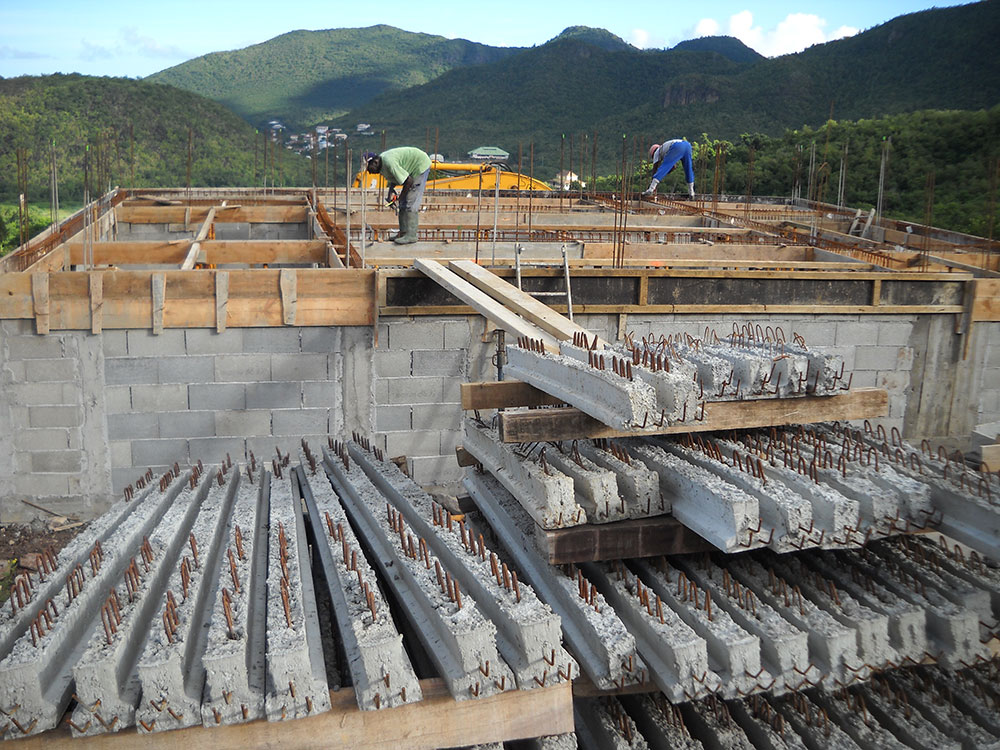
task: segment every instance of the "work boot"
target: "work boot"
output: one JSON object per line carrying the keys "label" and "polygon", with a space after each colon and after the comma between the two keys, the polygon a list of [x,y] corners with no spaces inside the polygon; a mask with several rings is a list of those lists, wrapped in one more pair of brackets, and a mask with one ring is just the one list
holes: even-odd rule
{"label": "work boot", "polygon": [[419,220],[418,214],[408,211],[401,211],[399,217],[401,233],[393,240],[395,244],[411,244],[417,242],[417,231]]}
{"label": "work boot", "polygon": [[403,211],[398,211],[397,217],[398,223],[398,233],[390,238],[391,241],[395,241],[399,237],[403,236],[405,229],[405,216],[407,212]]}

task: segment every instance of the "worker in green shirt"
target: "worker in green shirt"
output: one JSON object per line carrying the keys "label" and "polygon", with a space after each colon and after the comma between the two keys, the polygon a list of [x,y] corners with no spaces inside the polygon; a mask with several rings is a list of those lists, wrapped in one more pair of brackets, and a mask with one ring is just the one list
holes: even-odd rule
{"label": "worker in green shirt", "polygon": [[419,220],[418,212],[431,166],[431,159],[425,152],[415,147],[397,147],[385,151],[380,154],[365,152],[362,157],[368,173],[381,175],[386,181],[389,187],[387,199],[391,202],[396,194],[396,186],[402,185],[398,198],[399,233],[394,239],[395,244],[410,244],[417,241],[417,231]]}

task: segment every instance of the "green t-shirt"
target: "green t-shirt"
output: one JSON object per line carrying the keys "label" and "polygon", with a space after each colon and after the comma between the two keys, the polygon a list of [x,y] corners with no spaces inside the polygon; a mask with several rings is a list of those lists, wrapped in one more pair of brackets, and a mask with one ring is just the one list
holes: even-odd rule
{"label": "green t-shirt", "polygon": [[400,185],[410,176],[416,178],[431,167],[431,161],[428,155],[417,147],[397,147],[385,151],[381,153],[382,164],[380,172],[392,185]]}

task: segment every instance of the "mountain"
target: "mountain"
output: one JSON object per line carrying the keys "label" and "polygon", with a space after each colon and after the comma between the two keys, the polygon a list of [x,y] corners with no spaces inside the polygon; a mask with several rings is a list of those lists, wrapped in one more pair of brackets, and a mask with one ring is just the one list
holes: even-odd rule
{"label": "mountain", "polygon": [[570,26],[565,29],[551,41],[562,39],[572,39],[590,44],[609,51],[628,50],[637,49],[616,35],[604,29],[581,26]]}
{"label": "mountain", "polygon": [[518,143],[535,142],[536,169],[553,175],[560,165],[561,133],[598,134],[598,172],[613,172],[622,157],[622,133],[646,143],[669,137],[697,138],[702,132],[726,139],[753,132],[776,135],[787,129],[821,125],[830,117],[852,120],[927,109],[982,109],[1000,103],[1000,0],[904,15],[860,34],[773,59],[736,63],[713,50],[605,50],[571,37],[560,38],[486,65],[452,70],[423,85],[382,95],[334,122],[348,127],[361,120],[386,131],[389,146],[409,142],[424,146],[428,133],[438,129],[441,153],[460,153],[488,141],[516,154]]}
{"label": "mountain", "polygon": [[742,42],[734,37],[728,36],[708,36],[683,41],[671,48],[676,51],[715,52],[735,62],[754,62],[765,59],[764,56],[747,46]]}
{"label": "mountain", "polygon": [[[113,186],[183,187],[187,184],[190,133],[192,186],[246,185],[259,184],[263,179],[263,140],[242,118],[214,101],[170,86],[123,78],[99,78],[74,74],[0,79],[0,201],[15,201],[17,194],[17,151],[25,149],[29,178],[28,201],[49,203],[49,165],[51,149],[56,151],[61,203],[78,204],[82,200],[85,159],[92,196]],[[275,178],[279,184],[312,185],[310,161],[284,149],[276,149],[274,161]]]}
{"label": "mountain", "polygon": [[423,84],[452,69],[498,61],[518,52],[520,48],[498,48],[458,39],[405,31],[385,24],[370,27],[290,32],[244,49],[208,54],[151,75],[149,81],[169,84],[219,101],[254,124],[262,124],[275,117],[293,126],[308,126],[343,113],[365,103],[381,93]]}

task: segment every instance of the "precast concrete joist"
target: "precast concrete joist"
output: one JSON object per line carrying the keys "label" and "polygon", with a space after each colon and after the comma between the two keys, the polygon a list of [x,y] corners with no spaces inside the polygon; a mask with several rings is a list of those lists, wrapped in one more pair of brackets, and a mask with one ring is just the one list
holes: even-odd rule
{"label": "precast concrete joist", "polygon": [[104,542],[93,541],[87,566],[79,563],[65,576],[66,597],[57,596],[47,600],[43,608],[0,663],[0,709],[5,717],[0,736],[11,738],[37,733],[56,726],[70,701],[72,690],[72,667],[87,648],[111,589],[139,550],[142,538],[152,529],[188,480],[178,469],[161,479],[159,494],[153,495],[125,517],[125,522],[117,526]]}
{"label": "precast concrete joist", "polygon": [[533,522],[516,500],[497,480],[488,474],[468,473],[464,483],[479,510],[511,558],[516,561],[523,575],[543,600],[548,603],[561,619],[562,635],[580,666],[594,685],[601,690],[620,689],[637,682],[644,667],[635,649],[635,641],[613,609],[580,570],[577,579],[571,579],[542,559],[536,551],[532,535]]}
{"label": "precast concrete joist", "polygon": [[267,543],[269,512],[269,484],[264,470],[258,471],[255,463],[243,467],[246,477],[239,480],[233,505],[231,530],[225,544],[225,556],[217,570],[217,579],[204,656],[205,681],[201,709],[202,723],[207,727],[251,721],[264,716],[267,579]]}
{"label": "precast concrete joist", "polygon": [[[595,464],[613,473],[617,484],[619,507],[624,518],[637,518],[664,514],[670,510],[659,492],[659,477],[638,461],[634,461],[625,448],[615,444],[604,444],[600,448],[587,441],[574,442],[572,448]],[[599,522],[600,513],[597,519],[591,518],[594,523]],[[610,514],[611,508],[606,508],[605,513]]]}
{"label": "precast concrete joist", "polygon": [[232,503],[240,477],[238,471],[232,471],[226,479],[221,469],[202,480],[207,493],[187,533],[179,536],[187,544],[179,549],[180,563],[175,567],[171,566],[163,608],[159,611],[162,629],[155,620],[136,667],[143,698],[134,714],[141,732],[153,732],[202,724],[201,706],[205,669],[202,659],[210,620],[218,567],[222,557],[221,547],[225,546]]}
{"label": "precast concrete joist", "polygon": [[421,700],[422,696],[419,682],[403,646],[403,638],[396,628],[377,580],[348,521],[346,514],[324,473],[306,473],[308,463],[295,468],[299,482],[333,608],[335,624],[341,637],[359,708],[366,711],[387,708]]}
{"label": "precast concrete joist", "polygon": [[433,566],[426,543],[408,533],[403,516],[392,508],[363,472],[347,455],[346,449],[336,444],[337,453],[328,452],[325,446],[323,466],[355,529],[364,539],[385,581],[389,583],[428,655],[456,700],[484,697],[516,688],[513,674],[497,652],[495,640],[496,629],[469,597],[463,600],[459,584],[453,580],[451,572],[435,558]]}
{"label": "precast concrete joist", "polygon": [[330,702],[317,608],[314,593],[308,541],[306,537],[296,478],[286,457],[273,463],[274,474],[270,476],[267,599],[267,633],[265,711],[268,721],[289,720],[330,710]]}
{"label": "precast concrete joist", "polygon": [[559,616],[545,603],[539,600],[529,583],[519,585],[516,570],[511,570],[489,549],[481,534],[477,540],[463,518],[453,523],[449,511],[437,504],[394,464],[384,461],[353,442],[348,444],[349,455],[419,536],[495,626],[497,651],[513,671],[519,690],[543,687],[550,681],[569,680],[580,668],[563,648]]}

